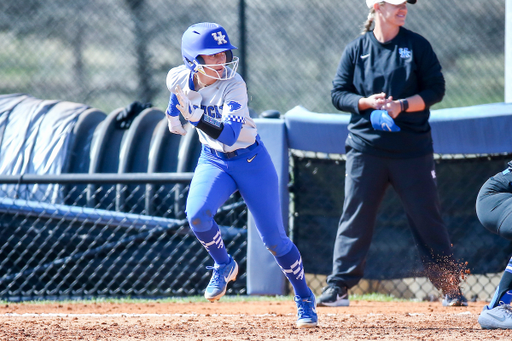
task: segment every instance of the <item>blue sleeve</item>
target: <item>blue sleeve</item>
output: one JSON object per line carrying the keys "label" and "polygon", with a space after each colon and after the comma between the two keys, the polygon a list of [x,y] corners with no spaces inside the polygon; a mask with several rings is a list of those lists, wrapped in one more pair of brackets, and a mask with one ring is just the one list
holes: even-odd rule
{"label": "blue sleeve", "polygon": [[168,106],[166,110],[166,114],[170,116],[176,117],[179,116],[180,113],[176,106],[177,104],[178,106],[179,102],[176,95],[173,93],[171,93]]}
{"label": "blue sleeve", "polygon": [[237,141],[241,131],[243,123],[239,122],[235,122],[230,120],[223,122],[224,123],[222,131],[217,139],[219,141],[226,145],[231,146]]}

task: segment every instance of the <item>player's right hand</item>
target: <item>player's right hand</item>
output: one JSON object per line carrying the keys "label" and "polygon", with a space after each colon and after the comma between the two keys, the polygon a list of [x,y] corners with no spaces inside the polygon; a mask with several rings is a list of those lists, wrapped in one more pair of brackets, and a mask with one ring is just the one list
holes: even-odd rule
{"label": "player's right hand", "polygon": [[168,123],[168,127],[171,133],[177,134],[182,136],[186,135],[186,130],[184,129],[178,116],[174,116],[166,115],[167,117]]}

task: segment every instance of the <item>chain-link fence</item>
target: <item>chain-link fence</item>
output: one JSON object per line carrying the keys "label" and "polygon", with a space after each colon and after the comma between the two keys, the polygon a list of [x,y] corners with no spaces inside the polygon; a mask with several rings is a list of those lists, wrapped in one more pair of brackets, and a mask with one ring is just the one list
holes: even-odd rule
{"label": "chain-link fence", "polygon": [[[291,1],[261,0],[188,0],[179,2],[164,0],[74,0],[4,0],[0,4],[0,93],[26,93],[38,98],[56,99],[84,103],[107,113],[136,100],[150,102],[162,109],[167,105],[168,93],[165,87],[165,76],[169,69],[182,63],[180,48],[182,34],[189,25],[203,21],[218,22],[226,28],[241,60],[240,71],[247,81],[251,107],[258,113],[268,109],[276,109],[283,113],[299,104],[314,112],[334,112],[330,99],[331,82],[345,44],[358,36],[369,11],[364,0],[297,0]],[[441,62],[447,82],[447,91],[444,101],[433,108],[458,107],[487,103],[502,102],[504,97],[504,48],[505,0],[469,0],[462,2],[447,2],[443,0],[421,0],[410,6],[406,26],[423,35],[431,42]]]}
{"label": "chain-link fence", "polygon": [[[180,48],[182,32],[194,22],[216,21],[226,28],[242,60],[240,71],[247,81],[251,107],[258,113],[268,109],[276,109],[283,113],[299,104],[315,112],[334,112],[330,99],[331,82],[344,46],[359,34],[368,12],[364,0],[224,1],[102,0],[5,0],[0,3],[0,93],[26,93],[36,97],[82,103],[107,113],[136,101],[151,102],[158,108],[166,108],[168,98],[164,77],[170,68],[182,63]],[[0,296],[10,298],[65,296],[168,296],[197,294],[204,290],[209,276],[204,267],[211,260],[185,225],[183,203],[188,184],[168,179],[164,184],[156,174],[144,181],[125,178],[123,174],[100,181],[106,174],[74,175],[72,179],[61,175],[49,180],[24,176],[1,180]],[[458,107],[503,101],[505,0],[470,0],[460,3],[437,0],[420,0],[416,5],[410,5],[406,27],[423,35],[431,42],[442,64],[447,86],[446,98],[433,108]],[[343,156],[326,157],[292,154],[292,236],[303,254],[311,285],[317,292],[324,283],[323,276],[329,272],[333,239],[343,200]],[[507,156],[446,158],[438,156],[438,176],[444,214],[459,252],[485,255],[479,263],[472,263],[475,277],[470,276],[466,289],[483,299],[491,296],[496,284],[496,274],[483,274],[483,269],[502,269],[507,258],[495,254],[510,252],[506,240],[482,238],[481,250],[463,240],[468,227],[480,232],[474,211],[475,192],[487,177],[502,169]],[[228,250],[238,256],[241,276],[230,289],[229,293],[245,293],[246,208],[239,198],[233,197],[219,214],[217,222],[223,226]],[[432,289],[424,278],[390,279],[371,276],[355,290],[366,292],[382,290],[403,297],[429,295]],[[401,233],[408,230],[397,197],[389,191],[383,203],[378,225]],[[372,258],[380,251],[374,241],[368,263],[370,271],[388,275],[395,270]],[[97,173],[118,172],[118,159],[98,165]],[[406,233],[400,257],[415,257]],[[123,139],[123,132],[109,131],[115,141]],[[313,229],[317,240],[303,238]],[[109,149],[118,158],[119,150]]]}
{"label": "chain-link fence", "polygon": [[[3,299],[20,300],[39,298],[114,297],[153,297],[199,295],[204,291],[211,273],[204,269],[212,261],[189,228],[184,215],[184,204],[192,173],[149,174],[133,173],[129,174],[79,174],[0,176],[0,295]],[[443,216],[448,226],[457,259],[468,262],[469,273],[463,291],[470,297],[490,299],[512,249],[510,242],[489,233],[478,222],[474,210],[474,202],[480,185],[489,177],[505,167],[511,155],[468,156],[458,157],[437,155],[437,169]],[[308,155],[298,151],[292,151],[290,234],[301,251],[309,285],[317,294],[325,283],[325,276],[331,272],[332,248],[343,203],[344,155]],[[398,198],[392,190],[388,190],[380,209],[372,244],[369,252],[364,280],[357,286],[351,289],[352,293],[380,292],[398,297],[425,299],[438,292],[424,276],[405,215]],[[228,294],[246,294],[247,236],[247,209],[242,199],[235,193],[216,215],[227,249],[238,261],[241,275],[228,289]]]}
{"label": "chain-link fence", "polygon": [[[0,298],[11,300],[19,300],[49,298],[126,297],[153,297],[201,295],[212,274],[204,268],[213,264],[205,249],[192,233],[185,218],[184,205],[192,173],[150,175],[133,173],[129,174],[74,174],[54,176],[29,175],[0,177]],[[247,244],[246,205],[234,194],[219,211],[216,217],[227,249],[236,258],[240,268],[240,275],[235,283],[229,285],[228,294],[244,294],[246,290],[246,250]],[[82,205],[86,198],[90,198],[94,206]],[[157,215],[145,215],[149,209]]]}

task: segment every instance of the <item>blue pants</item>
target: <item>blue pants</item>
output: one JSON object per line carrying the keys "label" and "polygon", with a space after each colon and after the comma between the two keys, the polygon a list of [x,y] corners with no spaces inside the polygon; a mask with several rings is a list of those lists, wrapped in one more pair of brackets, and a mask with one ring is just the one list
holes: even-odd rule
{"label": "blue pants", "polygon": [[279,195],[277,173],[269,155],[263,143],[259,141],[259,146],[247,153],[227,159],[222,158],[212,153],[208,148],[203,147],[190,187],[186,207],[186,213],[191,227],[194,231],[203,232],[212,228],[214,216],[223,203],[238,189],[247,206],[253,216],[260,236],[264,244],[274,256],[279,257],[288,253],[292,249],[293,244],[284,231]]}
{"label": "blue pants", "polygon": [[[442,261],[447,265],[453,263],[451,245],[448,233],[441,217],[436,181],[434,177],[434,162],[432,153],[418,158],[400,159],[384,158],[366,154],[350,149],[347,154],[345,186],[345,197],[343,211],[340,221],[334,247],[333,258],[333,271],[327,280],[328,284],[343,286],[350,288],[356,285],[363,276],[366,259],[373,235],[377,212],[388,185],[391,184],[400,198],[405,210],[421,259],[427,268]],[[436,287],[442,286],[442,272],[448,270],[441,266],[438,270],[427,271],[427,275]]]}

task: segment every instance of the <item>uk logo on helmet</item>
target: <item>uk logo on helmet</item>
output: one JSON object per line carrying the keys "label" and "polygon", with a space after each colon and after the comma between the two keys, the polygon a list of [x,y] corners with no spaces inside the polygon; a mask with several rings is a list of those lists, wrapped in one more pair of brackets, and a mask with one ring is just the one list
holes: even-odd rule
{"label": "uk logo on helmet", "polygon": [[217,41],[218,45],[225,44],[227,43],[227,40],[225,39],[226,35],[224,35],[223,36],[222,31],[218,31],[220,32],[216,32],[212,33],[213,38]]}

